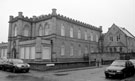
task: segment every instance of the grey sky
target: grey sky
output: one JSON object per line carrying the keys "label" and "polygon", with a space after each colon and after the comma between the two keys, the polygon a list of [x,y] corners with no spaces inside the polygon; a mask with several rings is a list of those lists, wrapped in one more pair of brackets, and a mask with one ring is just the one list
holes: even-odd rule
{"label": "grey sky", "polygon": [[71,18],[87,23],[98,27],[101,26],[103,26],[103,32],[107,32],[108,28],[114,23],[119,26],[124,27],[128,30],[134,35],[135,35],[135,31],[134,33],[135,27],[135,0],[0,0],[0,12],[1,10],[0,17],[0,42],[7,42],[8,36],[8,29],[9,23],[8,25],[9,15],[17,16],[19,11],[22,11],[25,17],[26,16],[31,17],[34,15],[38,16],[43,14],[47,14],[51,13],[51,9],[54,8],[56,8],[58,13]]}

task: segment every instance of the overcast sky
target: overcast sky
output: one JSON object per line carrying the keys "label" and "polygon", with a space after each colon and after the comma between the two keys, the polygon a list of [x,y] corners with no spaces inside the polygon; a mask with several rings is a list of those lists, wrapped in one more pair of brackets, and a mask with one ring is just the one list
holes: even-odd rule
{"label": "overcast sky", "polygon": [[10,15],[17,16],[19,11],[23,12],[24,16],[32,17],[34,15],[38,16],[43,14],[47,14],[51,13],[52,9],[52,8],[56,8],[58,13],[71,18],[87,23],[98,27],[101,26],[103,26],[103,33],[108,31],[108,28],[114,23],[119,26],[124,27],[128,30],[134,35],[135,35],[135,0],[0,0],[0,38],[0,42],[7,42],[8,38],[8,29],[9,23],[8,25],[9,17]]}

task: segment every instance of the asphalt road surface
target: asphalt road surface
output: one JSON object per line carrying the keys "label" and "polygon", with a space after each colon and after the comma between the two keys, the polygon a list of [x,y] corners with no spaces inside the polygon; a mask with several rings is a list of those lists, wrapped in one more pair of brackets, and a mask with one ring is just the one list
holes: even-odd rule
{"label": "asphalt road surface", "polygon": [[0,81],[133,81],[135,80],[130,80],[135,77],[135,76],[124,79],[121,80],[121,79],[114,78],[110,79],[106,79],[104,73],[104,71],[105,67],[101,67],[99,68],[91,68],[76,70],[66,70],[50,71],[46,71],[42,72],[36,71],[31,71],[28,73],[15,73],[4,71],[0,71]]}

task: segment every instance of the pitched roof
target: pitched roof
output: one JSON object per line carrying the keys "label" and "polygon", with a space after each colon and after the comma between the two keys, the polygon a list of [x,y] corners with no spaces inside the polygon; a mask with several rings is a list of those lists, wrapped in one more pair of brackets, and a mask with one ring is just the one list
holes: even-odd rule
{"label": "pitched roof", "polygon": [[126,36],[133,38],[135,38],[134,35],[133,35],[126,29],[118,26],[114,24],[112,24],[118,27]]}

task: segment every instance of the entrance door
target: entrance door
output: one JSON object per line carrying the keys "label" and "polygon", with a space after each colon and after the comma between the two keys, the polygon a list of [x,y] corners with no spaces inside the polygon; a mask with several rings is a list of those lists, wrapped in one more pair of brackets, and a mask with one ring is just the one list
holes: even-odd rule
{"label": "entrance door", "polygon": [[42,59],[51,59],[51,48],[49,47],[43,47],[42,52]]}

